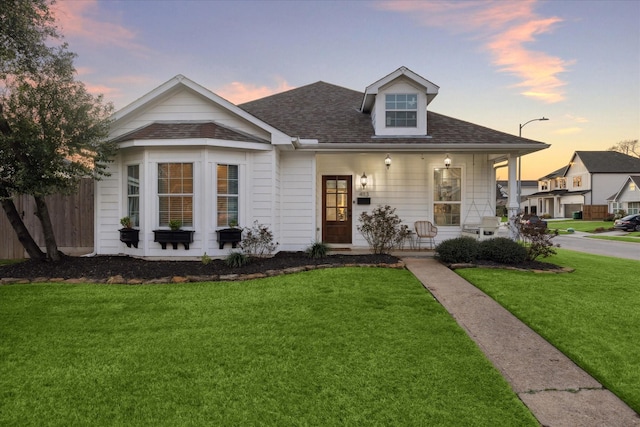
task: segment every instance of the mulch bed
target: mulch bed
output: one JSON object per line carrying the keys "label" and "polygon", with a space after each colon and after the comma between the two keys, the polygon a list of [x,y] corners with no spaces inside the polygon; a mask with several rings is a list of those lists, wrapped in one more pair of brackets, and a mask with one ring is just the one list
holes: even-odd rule
{"label": "mulch bed", "polygon": [[321,258],[310,258],[305,252],[280,252],[274,256],[266,258],[252,258],[248,264],[239,268],[228,267],[222,259],[212,259],[206,264],[201,261],[151,261],[125,256],[65,257],[58,263],[30,260],[0,267],[0,283],[18,283],[50,281],[113,283],[155,283],[226,280],[239,280],[272,276],[287,273],[323,268],[343,266],[373,266],[404,267],[396,256],[370,254],[362,255],[334,254]]}

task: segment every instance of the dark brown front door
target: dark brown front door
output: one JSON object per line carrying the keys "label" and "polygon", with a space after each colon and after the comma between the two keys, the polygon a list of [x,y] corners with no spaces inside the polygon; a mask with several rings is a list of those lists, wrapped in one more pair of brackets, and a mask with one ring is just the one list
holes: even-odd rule
{"label": "dark brown front door", "polygon": [[343,243],[348,244],[352,243],[352,225],[351,212],[352,196],[351,192],[352,182],[351,176],[323,176],[322,180],[323,234],[323,242],[328,243]]}

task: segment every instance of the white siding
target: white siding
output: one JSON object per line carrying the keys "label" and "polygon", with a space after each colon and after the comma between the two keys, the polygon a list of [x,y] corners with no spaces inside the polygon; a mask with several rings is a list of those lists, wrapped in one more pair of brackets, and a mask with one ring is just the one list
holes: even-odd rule
{"label": "white siding", "polygon": [[[360,177],[364,171],[368,178],[367,191],[371,200],[371,206],[353,204],[353,246],[360,247],[368,245],[357,229],[361,212],[369,212],[378,206],[388,205],[396,209],[396,213],[412,230],[414,221],[423,220],[433,221],[433,179],[434,169],[443,167],[443,163],[446,153],[438,154],[421,155],[413,153],[391,153],[392,163],[388,171],[384,164],[385,153],[371,154],[323,154],[317,156],[316,199],[316,228],[322,229],[321,180],[323,175],[352,175],[354,201],[360,192]],[[467,155],[453,155],[451,168],[461,168],[463,180],[461,216],[461,223],[479,223],[482,216],[495,216],[495,186],[493,170],[485,155]],[[440,226],[436,242],[460,236],[461,226]]]}
{"label": "white siding", "polygon": [[119,233],[117,230],[121,228],[119,221],[123,215],[121,215],[120,194],[121,181],[120,164],[120,156],[117,156],[113,163],[109,164],[108,170],[111,175],[96,182],[95,201],[95,210],[96,214],[95,223],[95,250],[97,254],[116,254],[122,252],[121,247],[125,245],[119,241]]}
{"label": "white siding", "polygon": [[316,199],[315,174],[315,159],[313,153],[305,153],[283,152],[280,157],[281,183],[281,231],[280,250],[302,250],[308,247],[315,241],[321,241],[320,237],[316,235],[315,203]]}
{"label": "white siding", "polygon": [[115,137],[135,130],[156,121],[213,121],[230,128],[234,129],[269,140],[269,133],[242,119],[209,100],[182,86],[180,90],[174,91],[147,108],[140,114],[125,121],[117,123],[117,128],[112,129],[111,137]]}
{"label": "white siding", "polygon": [[630,174],[594,174],[591,179],[592,187],[591,200],[591,204],[598,205],[607,205],[607,198],[611,196],[619,189],[623,186],[629,175]]}

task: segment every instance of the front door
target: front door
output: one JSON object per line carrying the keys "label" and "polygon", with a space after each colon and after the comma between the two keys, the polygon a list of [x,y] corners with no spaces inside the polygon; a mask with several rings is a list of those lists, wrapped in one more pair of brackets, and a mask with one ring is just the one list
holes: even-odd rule
{"label": "front door", "polygon": [[352,244],[352,221],[351,217],[352,207],[352,176],[322,176],[322,200],[323,214],[322,212],[323,226],[322,239],[324,243],[331,243]]}

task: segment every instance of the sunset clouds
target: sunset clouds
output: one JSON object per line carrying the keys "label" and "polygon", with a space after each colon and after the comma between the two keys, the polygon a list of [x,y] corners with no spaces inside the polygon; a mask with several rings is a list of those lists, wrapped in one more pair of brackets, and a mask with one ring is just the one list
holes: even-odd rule
{"label": "sunset clouds", "polygon": [[534,12],[536,1],[518,1],[487,0],[483,1],[440,1],[436,2],[390,1],[378,3],[380,9],[402,13],[411,14],[420,24],[432,27],[441,27],[453,33],[468,33],[473,40],[477,40],[490,55],[492,64],[500,71],[516,77],[520,81],[513,86],[520,89],[522,95],[549,103],[561,102],[565,97],[564,87],[566,83],[561,76],[572,65],[572,61],[535,50],[536,37],[553,31],[563,20],[557,17],[542,17]]}
{"label": "sunset clouds", "polygon": [[248,83],[238,82],[236,81],[215,90],[215,93],[233,103],[238,104],[265,97],[274,94],[286,91],[295,88],[282,79],[280,79],[277,85],[273,87],[263,86],[258,86]]}
{"label": "sunset clouds", "polygon": [[108,45],[116,46],[130,50],[133,49],[144,50],[143,47],[135,42],[136,33],[116,23],[106,21],[99,16],[99,6],[97,0],[83,0],[79,1],[60,1],[54,4],[51,8],[54,14],[57,23],[65,37],[72,38],[96,45]]}

